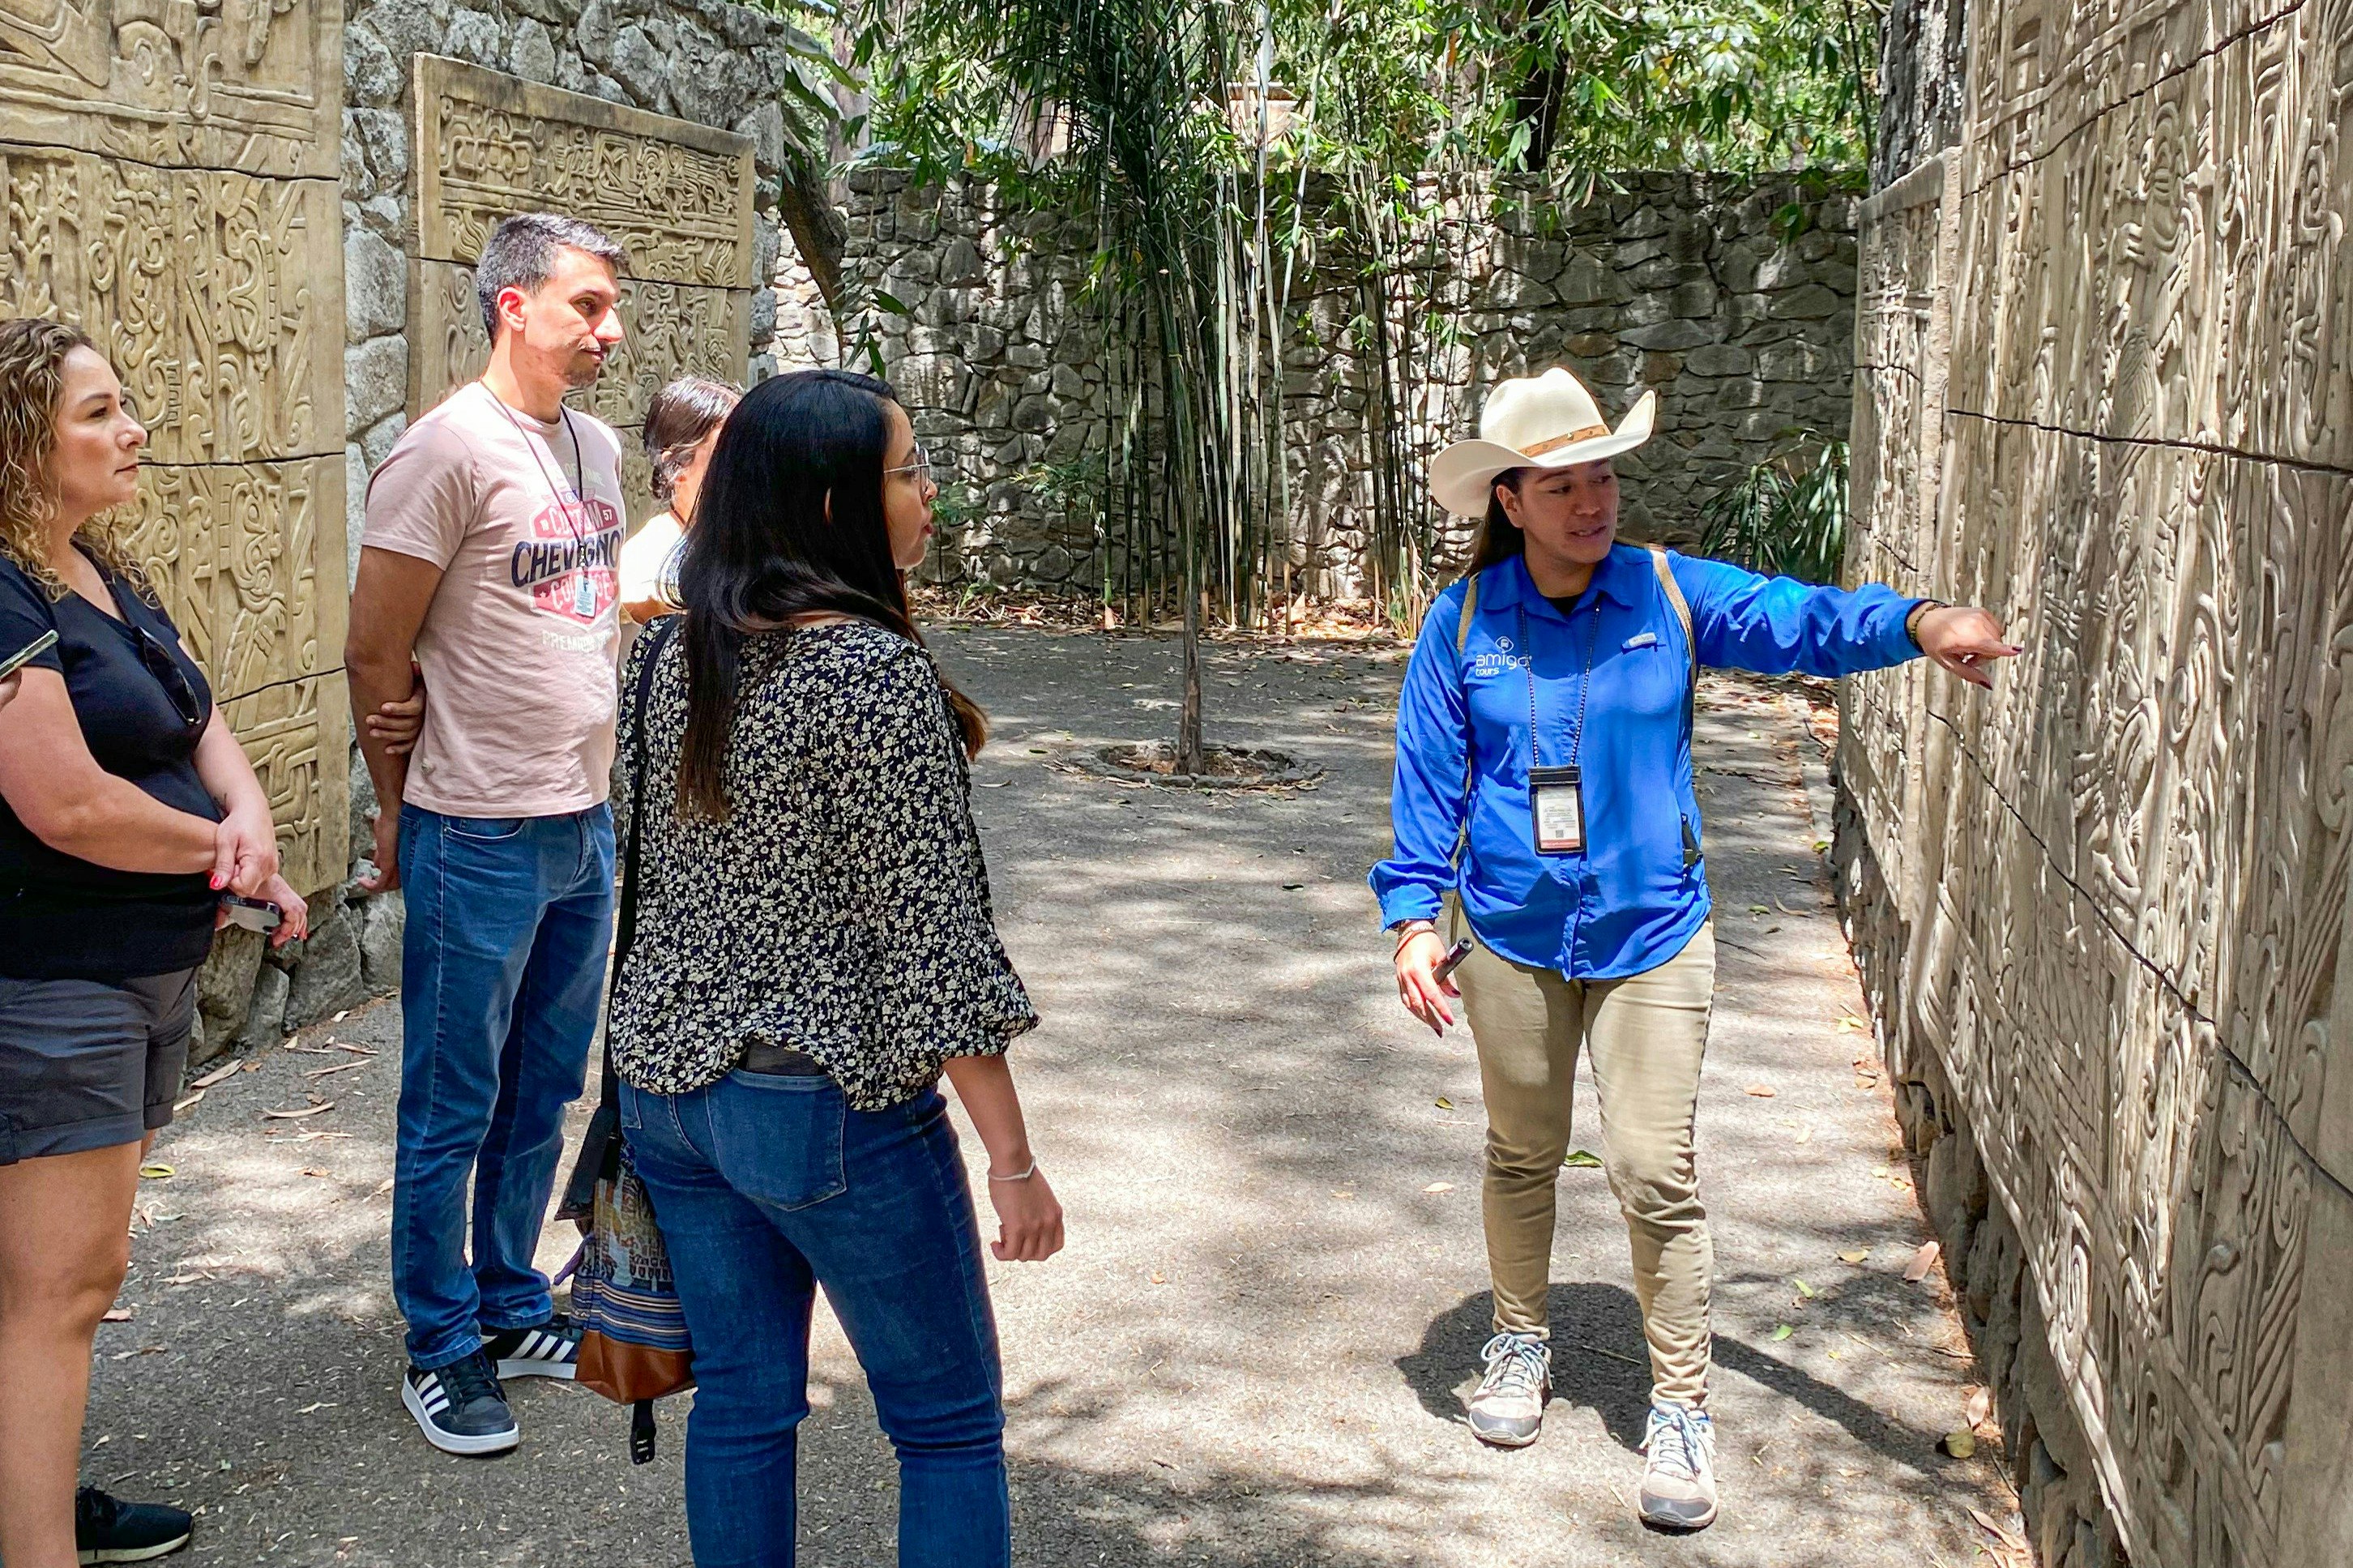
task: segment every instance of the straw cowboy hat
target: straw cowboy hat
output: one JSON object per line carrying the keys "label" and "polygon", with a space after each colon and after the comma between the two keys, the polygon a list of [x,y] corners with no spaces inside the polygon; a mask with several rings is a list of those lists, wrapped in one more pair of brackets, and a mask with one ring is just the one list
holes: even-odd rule
{"label": "straw cowboy hat", "polygon": [[1656,394],[1646,390],[1614,432],[1606,423],[1590,391],[1567,369],[1556,366],[1535,377],[1505,379],[1495,386],[1482,409],[1479,438],[1453,442],[1432,461],[1428,486],[1434,498],[1454,514],[1484,516],[1496,476],[1515,467],[1558,468],[1608,458],[1644,444],[1653,432]]}

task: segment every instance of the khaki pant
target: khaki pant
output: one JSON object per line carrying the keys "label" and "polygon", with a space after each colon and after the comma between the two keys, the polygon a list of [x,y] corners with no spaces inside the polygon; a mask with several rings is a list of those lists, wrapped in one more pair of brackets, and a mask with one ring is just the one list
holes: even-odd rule
{"label": "khaki pant", "polygon": [[1629,1226],[1634,1281],[1651,1354],[1656,1400],[1696,1407],[1704,1404],[1710,1353],[1709,1300],[1713,1249],[1698,1190],[1694,1135],[1695,1105],[1712,1002],[1715,954],[1712,925],[1704,925],[1676,957],[1647,972],[1611,981],[1575,981],[1555,971],[1518,965],[1479,946],[1455,973],[1479,1058],[1489,1125],[1482,1209],[1494,1297],[1494,1330],[1548,1335],[1546,1303],[1558,1174],[1570,1146],[1573,1081],[1580,1042],[1589,1049],[1599,1107],[1607,1177]]}

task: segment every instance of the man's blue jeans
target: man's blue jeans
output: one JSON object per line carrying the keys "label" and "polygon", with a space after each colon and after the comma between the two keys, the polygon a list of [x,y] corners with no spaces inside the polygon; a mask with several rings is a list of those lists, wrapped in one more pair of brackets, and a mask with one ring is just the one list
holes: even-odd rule
{"label": "man's blue jeans", "polygon": [[[614,834],[609,809],[538,819],[459,819],[404,805],[400,824],[400,870],[407,905],[403,970],[404,1043],[392,1215],[392,1279],[412,1362],[427,1369],[455,1362],[480,1348],[483,1331],[540,1324],[552,1314],[550,1282],[533,1264],[560,1157],[565,1106],[579,1097],[598,1019],[614,909]],[[472,1261],[468,1260],[466,1191],[472,1181]]]}
{"label": "man's blue jeans", "polygon": [[790,1568],[795,1562],[797,1429],[805,1415],[813,1291],[821,1285],[859,1357],[900,1466],[900,1568],[1007,1568],[1011,1557],[998,1348],[982,1267],[975,1208],[944,1102],[936,1089],[881,1113],[851,1110],[830,1078],[734,1073],[706,1088],[673,1097],[623,1087],[621,1125],[659,1218],[693,1343],[694,1397],[685,1451],[688,1520],[695,1568]]}

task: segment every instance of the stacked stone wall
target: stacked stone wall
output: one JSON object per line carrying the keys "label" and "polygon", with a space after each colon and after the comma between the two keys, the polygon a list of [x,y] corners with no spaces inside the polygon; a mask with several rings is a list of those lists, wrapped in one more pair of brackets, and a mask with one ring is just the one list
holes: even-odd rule
{"label": "stacked stone wall", "polygon": [[1851,572],[1995,610],[2026,651],[1983,695],[1917,666],[1848,683],[1836,850],[1842,896],[1931,1214],[1999,1399],[2028,1521],[2044,1568],[2342,1568],[2353,1552],[2353,816],[2346,809],[2353,662],[2353,361],[2327,350],[2352,319],[2353,0],[2302,0],[2240,14],[2167,0],[2134,0],[2094,13],[2050,0],[1979,0],[1968,8],[1966,111],[1951,145],[1871,197],[1862,215]]}
{"label": "stacked stone wall", "polygon": [[[1493,381],[1565,363],[1590,384],[1613,421],[1647,388],[1660,394],[1660,437],[1621,461],[1629,535],[1683,545],[1697,538],[1699,504],[1808,430],[1843,440],[1850,416],[1854,201],[1794,177],[1755,182],[1685,175],[1626,175],[1622,193],[1571,203],[1533,181],[1422,189],[1435,233],[1410,291],[1439,315],[1445,337],[1418,344],[1409,357],[1425,372],[1401,418],[1415,480],[1437,448],[1475,429],[1477,408]],[[978,182],[920,187],[901,172],[868,167],[849,179],[849,251],[843,270],[856,297],[885,292],[908,308],[870,317],[884,366],[978,514],[945,538],[938,573],[950,579],[1092,588],[1103,569],[1092,520],[1071,514],[1039,470],[1103,452],[1125,406],[1114,388],[1119,344],[1084,283],[1097,235],[1090,218],[1013,208]],[[1303,268],[1289,294],[1281,391],[1293,512],[1277,526],[1302,588],[1324,599],[1360,594],[1379,436],[1377,365],[1366,345],[1364,295],[1342,256]],[[845,347],[807,274],[787,258],[778,278],[779,364],[833,363]],[[1459,554],[1468,535],[1457,524],[1442,535],[1444,550]]]}

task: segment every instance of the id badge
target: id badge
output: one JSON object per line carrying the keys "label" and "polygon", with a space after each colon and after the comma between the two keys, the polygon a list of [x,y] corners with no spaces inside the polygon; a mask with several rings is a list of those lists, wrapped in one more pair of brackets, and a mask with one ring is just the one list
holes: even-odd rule
{"label": "id badge", "polygon": [[1580,768],[1576,767],[1532,768],[1529,776],[1534,835],[1537,853],[1545,854],[1581,853],[1586,848],[1586,825],[1582,801]]}
{"label": "id badge", "polygon": [[575,612],[580,619],[594,619],[597,609],[596,587],[590,573],[584,568],[576,574]]}

